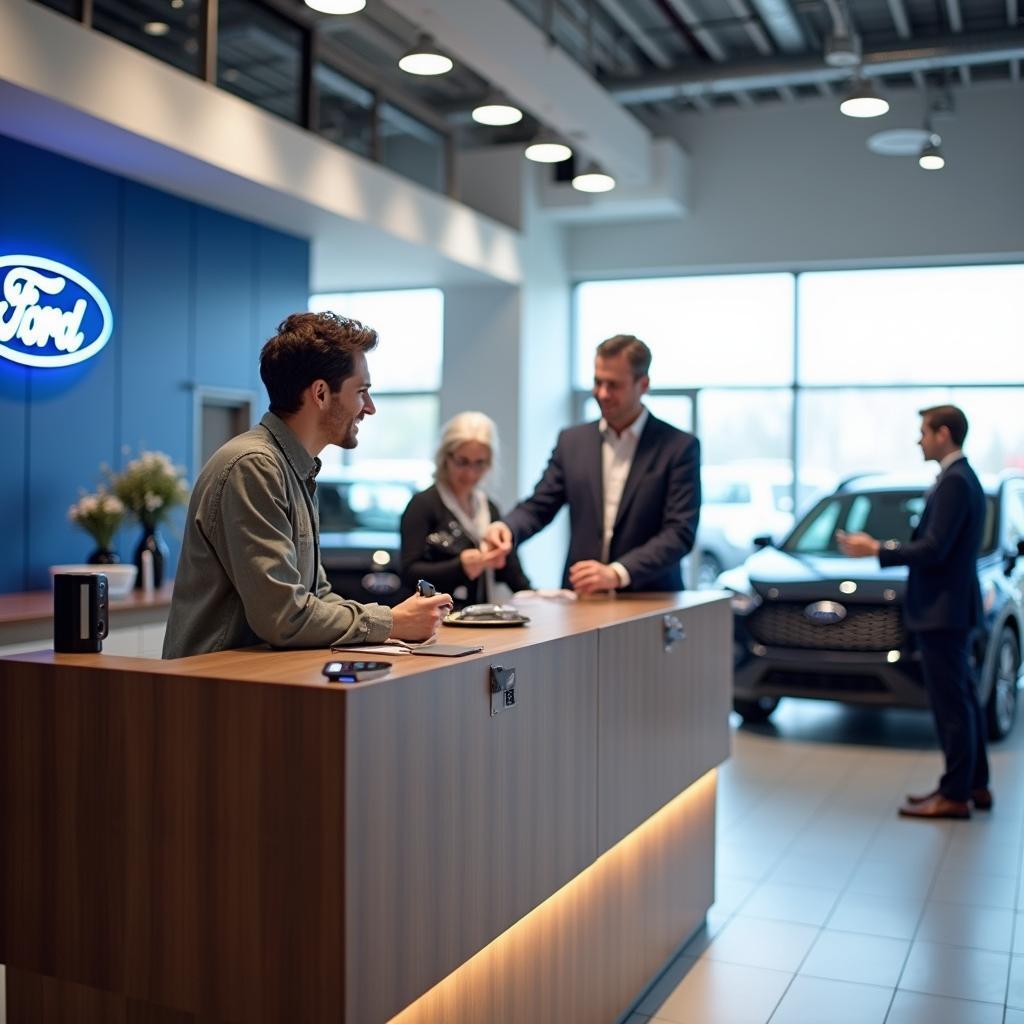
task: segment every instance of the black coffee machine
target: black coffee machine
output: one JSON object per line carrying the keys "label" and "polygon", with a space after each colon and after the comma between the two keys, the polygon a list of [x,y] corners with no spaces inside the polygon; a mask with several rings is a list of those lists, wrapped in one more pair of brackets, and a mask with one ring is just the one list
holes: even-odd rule
{"label": "black coffee machine", "polygon": [[102,641],[108,634],[109,611],[108,606],[108,583],[106,575],[99,572],[94,573],[78,572],[74,573],[61,573],[54,575],[54,651],[60,653],[99,653],[102,649]]}

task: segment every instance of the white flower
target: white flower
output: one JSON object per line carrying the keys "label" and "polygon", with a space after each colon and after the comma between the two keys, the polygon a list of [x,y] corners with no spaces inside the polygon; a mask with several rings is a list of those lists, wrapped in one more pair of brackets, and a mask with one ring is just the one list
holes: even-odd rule
{"label": "white flower", "polygon": [[164,503],[164,499],[158,495],[147,491],[144,497],[144,502],[146,510],[151,512],[156,511],[162,507]]}

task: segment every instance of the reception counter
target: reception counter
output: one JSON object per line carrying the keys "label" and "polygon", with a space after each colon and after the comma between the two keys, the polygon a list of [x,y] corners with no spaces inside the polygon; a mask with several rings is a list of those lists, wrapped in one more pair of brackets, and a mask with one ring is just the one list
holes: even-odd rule
{"label": "reception counter", "polygon": [[[728,756],[731,695],[731,614],[722,594],[682,594],[528,606],[529,627],[442,629],[441,642],[483,644],[483,652],[460,659],[396,656],[390,676],[363,684],[329,684],[319,674],[328,652],[251,649],[164,662],[104,655],[28,654],[0,661],[0,963],[7,964],[7,1021],[242,1022],[563,1022],[608,1024],[622,1013],[701,922],[713,899],[715,767]],[[492,700],[491,667],[515,668],[514,696]]]}

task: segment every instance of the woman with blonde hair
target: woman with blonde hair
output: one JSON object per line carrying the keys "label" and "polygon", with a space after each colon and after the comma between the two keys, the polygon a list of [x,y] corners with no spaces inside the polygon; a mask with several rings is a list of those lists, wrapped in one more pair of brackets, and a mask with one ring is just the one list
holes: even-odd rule
{"label": "woman with blonde hair", "polygon": [[495,602],[495,582],[504,583],[514,591],[531,588],[515,553],[506,555],[498,551],[481,549],[481,540],[491,522],[499,518],[498,509],[479,486],[498,459],[499,442],[496,424],[482,412],[462,412],[445,424],[435,458],[435,484],[412,498],[401,520],[401,563],[403,582],[412,589],[419,578],[426,578],[438,588],[451,594],[457,606]]}

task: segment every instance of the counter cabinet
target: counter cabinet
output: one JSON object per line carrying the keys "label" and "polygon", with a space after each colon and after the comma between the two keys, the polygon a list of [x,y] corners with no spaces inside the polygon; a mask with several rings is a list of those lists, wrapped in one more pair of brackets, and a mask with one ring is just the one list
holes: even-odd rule
{"label": "counter cabinet", "polygon": [[[8,1021],[119,1020],[138,1022],[351,1022],[614,1021],[696,927],[713,899],[714,769],[728,754],[732,623],[726,598],[698,593],[530,607],[533,623],[524,629],[444,629],[443,641],[483,643],[483,653],[458,660],[400,657],[386,678],[356,686],[327,684],[319,674],[327,652],[251,649],[161,663],[113,656],[36,654],[0,661],[0,962],[8,965]],[[516,706],[491,715],[490,666],[516,668]],[[687,635],[665,650],[664,615],[676,615]]]}

